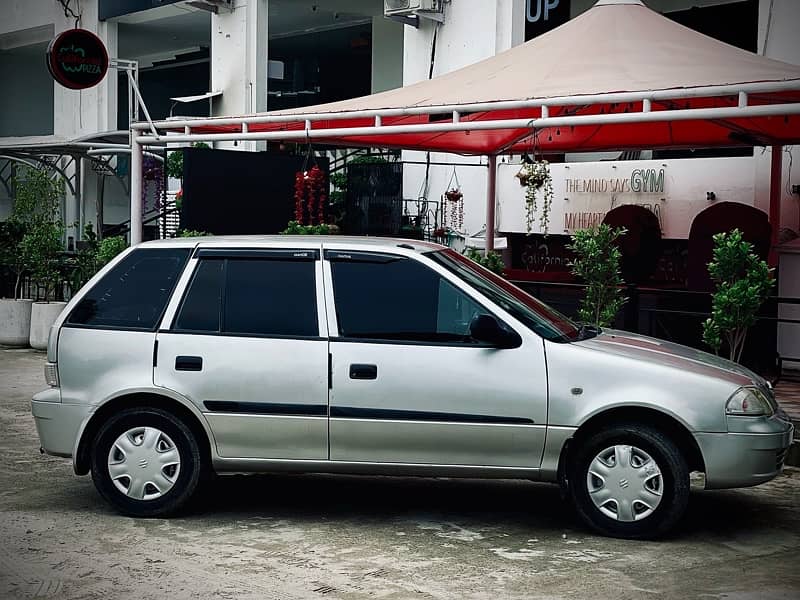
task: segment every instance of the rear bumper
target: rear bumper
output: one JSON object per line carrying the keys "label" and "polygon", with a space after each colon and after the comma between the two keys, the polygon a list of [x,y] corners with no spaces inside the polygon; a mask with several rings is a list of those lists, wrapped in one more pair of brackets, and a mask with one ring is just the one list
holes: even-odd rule
{"label": "rear bumper", "polygon": [[35,395],[31,403],[31,408],[42,448],[47,454],[71,458],[80,427],[92,409],[89,405],[64,404],[60,402],[60,396],[57,389],[49,389]]}
{"label": "rear bumper", "polygon": [[770,433],[696,433],[695,435],[704,459],[706,468],[706,489],[746,487],[757,485],[773,479],[781,472],[794,435],[793,424],[780,421],[776,423],[778,431]]}

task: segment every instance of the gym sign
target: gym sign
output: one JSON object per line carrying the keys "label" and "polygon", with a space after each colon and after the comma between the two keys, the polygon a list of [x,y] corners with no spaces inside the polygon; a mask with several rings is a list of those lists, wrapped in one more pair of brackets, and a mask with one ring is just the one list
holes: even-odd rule
{"label": "gym sign", "polygon": [[100,83],[107,73],[109,62],[107,51],[102,41],[92,32],[77,28],[62,32],[49,45],[46,56],[48,69],[55,80],[66,88],[79,90],[90,88]]}

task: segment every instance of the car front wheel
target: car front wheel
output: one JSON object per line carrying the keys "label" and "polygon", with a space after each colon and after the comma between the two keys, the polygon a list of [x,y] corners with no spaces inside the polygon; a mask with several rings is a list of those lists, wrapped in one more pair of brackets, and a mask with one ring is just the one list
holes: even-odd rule
{"label": "car front wheel", "polygon": [[689,488],[689,472],[686,462],[677,446],[659,430],[639,423],[613,426],[597,432],[582,440],[577,440],[569,476],[569,488],[577,513],[590,527],[605,535],[630,539],[658,537],[668,532],[682,517],[688,504]]}
{"label": "car front wheel", "polygon": [[201,457],[197,442],[188,427],[178,418],[169,412],[153,408],[125,409],[115,415],[101,427],[95,438],[92,456],[92,478],[100,494],[119,511],[130,516],[143,517],[165,516],[181,509],[192,495],[198,484],[201,474]]}

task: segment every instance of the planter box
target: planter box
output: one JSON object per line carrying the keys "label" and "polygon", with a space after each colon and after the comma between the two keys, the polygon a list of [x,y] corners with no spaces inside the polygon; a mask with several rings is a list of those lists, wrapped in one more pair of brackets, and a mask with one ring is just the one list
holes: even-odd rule
{"label": "planter box", "polygon": [[0,345],[11,346],[27,346],[29,342],[29,337],[31,316],[32,300],[24,300],[0,299]]}
{"label": "planter box", "polygon": [[67,304],[63,302],[36,302],[32,304],[29,343],[32,348],[39,350],[46,350],[51,327],[63,309]]}

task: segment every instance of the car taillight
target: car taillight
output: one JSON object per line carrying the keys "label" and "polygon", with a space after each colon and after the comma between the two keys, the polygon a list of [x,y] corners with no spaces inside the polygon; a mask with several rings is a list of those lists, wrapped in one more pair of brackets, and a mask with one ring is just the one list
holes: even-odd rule
{"label": "car taillight", "polygon": [[59,385],[57,366],[56,363],[49,362],[45,364],[44,371],[45,379],[47,384],[52,387],[58,387]]}

